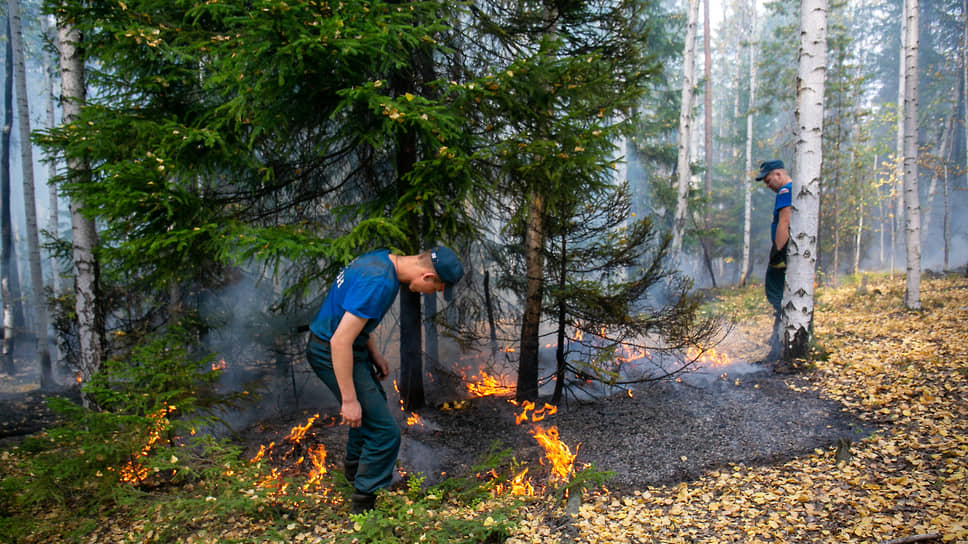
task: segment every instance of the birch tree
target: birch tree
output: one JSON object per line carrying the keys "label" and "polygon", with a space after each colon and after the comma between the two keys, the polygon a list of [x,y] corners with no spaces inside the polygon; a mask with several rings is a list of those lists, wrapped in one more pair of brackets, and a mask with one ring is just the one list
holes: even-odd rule
{"label": "birch tree", "polygon": [[891,275],[893,276],[895,268],[896,242],[904,208],[903,201],[904,141],[904,120],[906,68],[905,57],[905,47],[907,23],[905,15],[908,0],[902,0],[902,5],[900,21],[900,46],[898,52],[898,80],[897,103],[897,119],[895,145],[896,187],[895,198],[893,204],[895,211],[892,226]]}
{"label": "birch tree", "polygon": [[690,162],[690,153],[692,126],[692,110],[695,86],[695,64],[696,40],[699,0],[688,0],[688,12],[685,45],[684,43],[681,101],[681,109],[679,121],[677,166],[676,171],[677,186],[676,197],[676,206],[673,225],[672,253],[677,259],[681,252],[683,234],[688,206],[688,197],[691,173]]}
{"label": "birch tree", "polygon": [[750,264],[752,191],[753,187],[749,185],[754,177],[754,171],[752,151],[753,137],[753,120],[757,87],[756,80],[756,0],[750,0],[751,29],[748,47],[749,59],[749,93],[746,123],[745,169],[742,184],[744,199],[743,246],[740,282],[744,286],[749,276]]}
{"label": "birch tree", "polygon": [[17,321],[17,309],[20,297],[17,268],[14,264],[10,198],[10,167],[13,108],[13,60],[10,36],[10,20],[8,16],[5,26],[8,39],[6,45],[5,68],[2,139],[0,146],[2,150],[2,161],[0,161],[0,291],[2,295],[3,310],[2,314],[3,330],[2,346],[0,350],[1,365],[4,373],[12,376],[16,370],[13,359],[15,332]]}
{"label": "birch tree", "polygon": [[[59,211],[57,185],[55,181],[57,170],[57,164],[53,157],[49,155],[48,160],[48,230],[54,238],[59,238]],[[55,127],[54,86],[54,76],[51,56],[47,47],[43,47],[43,62],[45,97],[45,108],[47,128]],[[59,266],[54,252],[49,253],[49,262],[51,269],[51,288],[55,294],[60,292],[60,281]],[[49,17],[44,15],[41,20],[42,32],[45,40],[49,39],[53,41],[55,37],[52,33],[52,26]]]}
{"label": "birch tree", "polygon": [[18,114],[22,170],[23,176],[22,180],[28,249],[28,259],[31,278],[31,302],[34,313],[34,332],[37,344],[37,353],[41,374],[41,388],[46,389],[54,385],[47,332],[48,324],[48,316],[44,293],[43,278],[41,268],[39,234],[37,218],[32,149],[30,134],[30,118],[27,91],[24,46],[22,36],[19,0],[8,0],[8,16],[10,20]]}
{"label": "birch tree", "polygon": [[918,0],[905,0],[904,19],[906,27],[904,33],[905,76],[904,117],[903,193],[904,197],[906,253],[906,278],[905,305],[910,309],[921,309],[920,293],[921,254],[920,249],[920,209],[918,189],[918,168],[917,164],[918,142],[918,68],[919,4]]}
{"label": "birch tree", "polygon": [[709,233],[712,227],[711,215],[712,189],[712,173],[715,160],[713,153],[712,120],[712,70],[710,36],[712,32],[710,22],[710,0],[704,0],[704,33],[703,37],[704,69],[704,153],[705,160],[704,181],[704,196],[706,200],[706,211],[704,218],[703,227],[705,231],[701,240],[703,251],[703,257],[709,274],[712,287],[716,287],[715,275],[711,265],[711,253]]}
{"label": "birch tree", "polygon": [[[73,196],[70,202],[75,289],[75,308],[78,331],[79,349],[78,364],[81,380],[86,381],[99,370],[104,356],[104,321],[99,298],[99,265],[93,250],[99,242],[94,220],[83,215],[84,203]],[[68,19],[60,18],[58,22],[58,44],[60,55],[62,108],[62,122],[68,125],[77,118],[86,99],[83,58],[80,48],[82,37]],[[81,183],[89,174],[88,166],[82,158],[68,155],[66,159],[68,180]],[[83,400],[86,407],[91,405],[91,400],[85,396]]]}
{"label": "birch tree", "polygon": [[801,25],[799,52],[796,116],[796,142],[795,159],[797,171],[793,181],[793,194],[786,278],[782,303],[783,361],[807,356],[811,339],[814,304],[814,283],[818,251],[820,188],[820,179],[822,164],[822,140],[826,52],[827,0],[802,0],[800,16]]}

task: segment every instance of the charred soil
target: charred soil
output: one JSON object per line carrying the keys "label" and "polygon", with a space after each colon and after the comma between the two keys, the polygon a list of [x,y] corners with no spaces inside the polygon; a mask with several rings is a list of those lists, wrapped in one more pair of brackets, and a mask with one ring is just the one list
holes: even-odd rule
{"label": "charred soil", "polygon": [[[556,428],[562,442],[576,454],[575,468],[591,464],[596,470],[614,473],[607,487],[618,492],[695,479],[708,471],[727,466],[777,463],[836,444],[841,439],[857,442],[875,429],[852,416],[841,404],[822,398],[811,382],[811,373],[778,374],[767,365],[746,365],[743,374],[731,374],[729,369],[707,380],[674,380],[645,384],[628,393],[620,392],[591,401],[561,403],[557,412],[541,421],[515,423],[523,409],[508,397],[456,398],[418,411],[419,421],[408,424],[409,412],[399,412],[403,438],[399,463],[402,474],[422,474],[430,485],[451,476],[466,476],[493,448],[508,450],[515,460],[529,467],[534,482],[546,481],[550,471],[544,458],[544,450],[533,437],[534,430]],[[304,423],[313,410],[279,414],[249,427],[244,432],[248,452],[255,454],[261,444],[281,443],[292,427]],[[347,428],[336,424],[338,411],[323,411],[305,440],[326,445],[327,465],[339,469]],[[754,357],[763,346],[754,346],[744,354]]]}

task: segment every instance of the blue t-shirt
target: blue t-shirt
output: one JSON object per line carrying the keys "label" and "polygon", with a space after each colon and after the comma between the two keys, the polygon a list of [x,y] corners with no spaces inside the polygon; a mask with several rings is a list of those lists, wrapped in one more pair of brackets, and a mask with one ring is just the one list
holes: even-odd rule
{"label": "blue t-shirt", "polygon": [[779,213],[782,208],[789,207],[792,205],[792,181],[780,187],[776,195],[773,213],[773,218],[771,226],[771,241],[775,243],[776,237],[776,231],[779,219]]}
{"label": "blue t-shirt", "polygon": [[356,341],[355,344],[365,343],[371,333],[377,326],[391,306],[399,291],[399,283],[393,263],[389,260],[389,251],[384,249],[371,252],[358,257],[340,271],[333,283],[320,309],[310,325],[310,330],[324,340],[330,340],[345,312],[368,320]]}

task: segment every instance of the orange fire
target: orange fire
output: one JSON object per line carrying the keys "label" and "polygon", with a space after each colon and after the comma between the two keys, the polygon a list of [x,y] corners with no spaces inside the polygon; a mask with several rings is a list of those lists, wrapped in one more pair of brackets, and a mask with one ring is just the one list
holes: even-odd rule
{"label": "orange fire", "polygon": [[558,433],[557,427],[553,426],[546,431],[540,426],[536,426],[532,431],[532,435],[536,440],[545,450],[545,454],[552,467],[552,475],[563,481],[567,479],[572,470],[576,456],[576,454],[571,453],[570,448],[560,440]]}
{"label": "orange fire", "polygon": [[[505,484],[497,484],[494,490],[495,495],[507,492],[513,495],[520,496],[534,496],[535,492],[533,485],[527,475],[529,469],[526,467],[513,478]],[[497,473],[493,470],[490,472],[494,479],[498,478]]]}
{"label": "orange fire", "polygon": [[298,425],[292,428],[289,434],[286,438],[292,442],[298,442],[302,440],[308,430],[315,421],[320,417],[318,413],[309,418],[305,424],[300,426]]}
{"label": "orange fire", "polygon": [[423,425],[423,422],[419,415],[412,411],[411,414],[408,418],[406,422],[408,426],[419,425]]}
{"label": "orange fire", "polygon": [[126,463],[127,464],[118,471],[121,481],[129,483],[138,483],[144,481],[147,477],[149,473],[148,469],[139,462],[139,458],[148,456],[154,445],[161,437],[162,433],[168,425],[168,421],[167,417],[176,410],[176,406],[170,405],[161,408],[148,416],[153,422],[146,441],[135,458]]}
{"label": "orange fire", "polygon": [[81,372],[77,372],[76,375],[75,379],[78,384],[82,383],[82,376]]}
{"label": "orange fire", "polygon": [[223,370],[227,367],[227,363],[224,359],[220,359],[220,360],[216,362],[212,361],[211,366],[212,371],[218,371]]}
{"label": "orange fire", "polygon": [[[290,484],[285,478],[298,471],[305,461],[309,463],[308,473],[305,481],[300,488],[304,491],[321,488],[323,483],[323,476],[328,472],[325,464],[327,452],[323,444],[310,445],[304,450],[296,447],[303,441],[312,425],[319,419],[318,413],[307,419],[306,423],[292,427],[285,440],[292,444],[282,456],[273,456],[273,450],[277,445],[274,441],[266,445],[261,445],[258,452],[251,458],[250,463],[254,463],[265,460],[270,462],[284,460],[299,452],[304,452],[295,461],[293,466],[285,468],[272,467],[269,474],[260,479],[255,485],[260,488],[269,490],[270,494],[276,496],[284,495]],[[328,495],[328,489],[322,488],[323,495]]]}
{"label": "orange fire", "polygon": [[493,395],[505,395],[513,392],[513,388],[509,386],[504,385],[497,377],[487,374],[487,372],[482,370],[480,381],[467,384],[468,390],[477,397],[481,397]]}
{"label": "orange fire", "polygon": [[706,368],[724,367],[730,365],[732,361],[726,354],[716,352],[714,349],[703,349],[690,347],[686,352],[686,357],[691,361],[695,361]]}
{"label": "orange fire", "polygon": [[319,444],[309,449],[309,455],[312,467],[306,482],[303,486],[303,490],[307,490],[311,487],[320,485],[322,477],[327,471],[325,464],[326,452],[324,444]]}
{"label": "orange fire", "polygon": [[522,412],[515,417],[515,422],[518,426],[523,422],[529,420],[528,412],[532,411],[530,419],[533,422],[541,421],[546,417],[555,414],[557,411],[557,406],[552,405],[545,403],[543,407],[535,411],[535,404],[530,401],[525,401],[522,405]]}

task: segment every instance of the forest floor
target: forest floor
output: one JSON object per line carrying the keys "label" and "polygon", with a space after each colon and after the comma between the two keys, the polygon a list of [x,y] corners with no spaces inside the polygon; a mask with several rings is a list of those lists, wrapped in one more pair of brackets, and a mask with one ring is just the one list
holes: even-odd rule
{"label": "forest floor", "polygon": [[[818,358],[790,372],[776,373],[769,365],[748,363],[764,357],[770,320],[760,286],[711,294],[719,308],[736,319],[734,331],[719,348],[733,364],[704,376],[650,385],[590,402],[570,402],[540,422],[515,422],[524,409],[501,397],[482,397],[421,410],[417,422],[404,426],[401,472],[425,475],[427,484],[466,474],[495,443],[510,451],[539,493],[519,510],[508,543],[542,542],[882,542],[905,537],[932,538],[936,541],[968,542],[968,346],[968,279],[961,277],[924,277],[921,311],[903,310],[903,278],[876,276],[863,283],[819,288],[815,318]],[[352,541],[360,523],[336,521],[320,512],[304,511],[270,533],[255,520],[212,516],[176,533],[179,542]],[[544,451],[533,434],[538,429],[553,429],[575,455],[575,464],[614,473],[605,486],[584,491],[581,505],[556,500]],[[281,443],[293,426],[306,423],[307,411],[269,416],[240,433],[247,458],[269,442]],[[153,541],[143,520],[124,519],[121,513],[92,530],[81,542]],[[346,431],[326,413],[311,428],[303,452],[316,444],[325,445],[330,472],[337,470]],[[14,403],[31,406],[9,395],[0,395],[0,430],[21,420]],[[329,495],[320,506],[346,511],[341,498]],[[400,485],[378,504],[406,491]],[[439,519],[456,514],[442,504]]]}

